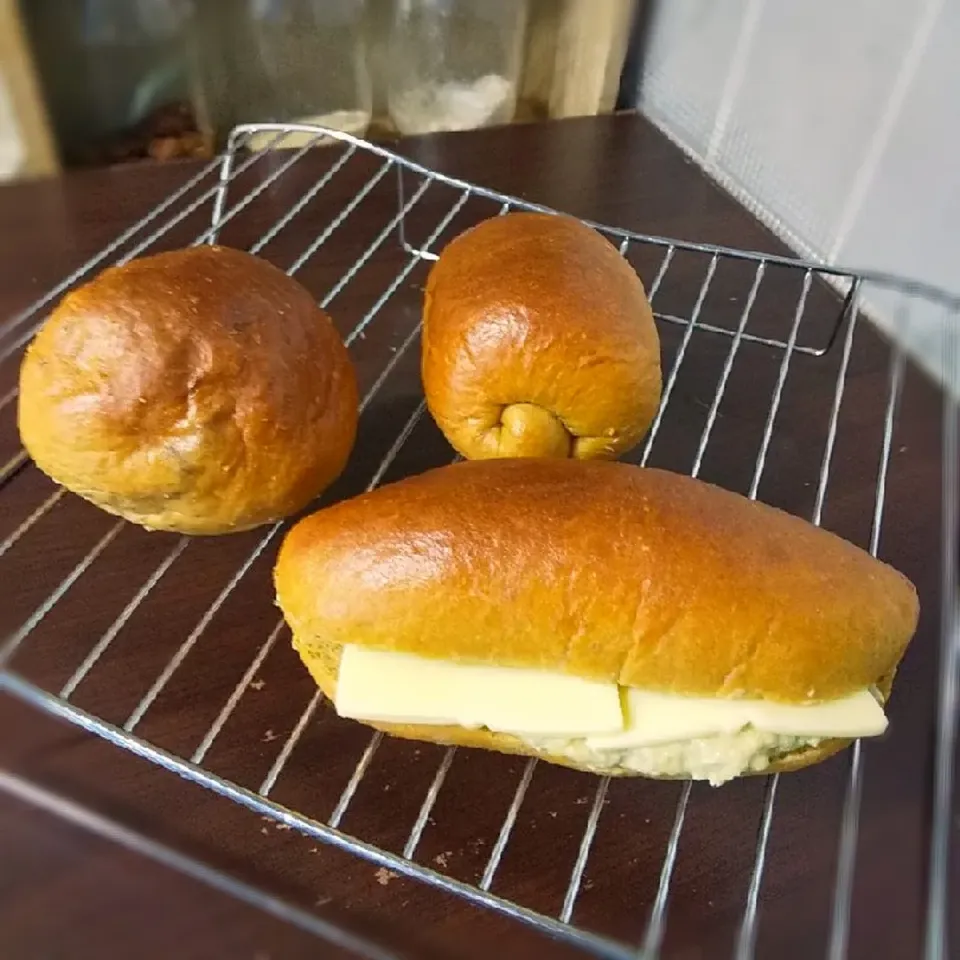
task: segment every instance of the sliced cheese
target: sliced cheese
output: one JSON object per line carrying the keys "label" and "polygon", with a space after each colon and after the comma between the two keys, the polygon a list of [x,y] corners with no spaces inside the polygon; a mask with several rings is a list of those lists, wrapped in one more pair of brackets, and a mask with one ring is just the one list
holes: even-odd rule
{"label": "sliced cheese", "polygon": [[589,749],[612,750],[671,743],[735,733],[749,726],[761,732],[811,739],[835,737],[853,738],[879,735],[888,726],[882,707],[867,689],[838,700],[808,705],[789,705],[765,701],[691,697],[661,694],[582,679],[550,671],[453,663],[401,653],[371,650],[357,645],[346,645],[341,656],[335,707],[341,716],[366,721],[403,724],[452,725],[530,736],[584,738]]}
{"label": "sliced cheese", "polygon": [[620,732],[625,728],[618,689],[615,685],[589,681],[551,671],[459,664],[399,653],[376,651],[353,645],[344,646],[337,683],[336,710],[341,716],[368,721],[409,724],[454,725],[520,734],[579,737]]}
{"label": "sliced cheese", "polygon": [[737,732],[749,726],[766,733],[787,735],[808,739],[836,737],[850,738],[874,736],[884,732],[887,722],[883,709],[869,690],[863,690],[841,699],[809,705],[790,705],[766,701],[690,697],[659,694],[630,688],[625,691],[626,729],[618,734],[587,736],[587,745],[598,750],[649,746]]}

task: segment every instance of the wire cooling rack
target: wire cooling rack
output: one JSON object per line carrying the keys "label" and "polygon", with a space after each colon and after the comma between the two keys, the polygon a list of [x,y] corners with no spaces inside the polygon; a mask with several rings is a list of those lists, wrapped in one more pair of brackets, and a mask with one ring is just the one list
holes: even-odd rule
{"label": "wire cooling rack", "polygon": [[[693,950],[716,901],[726,902],[730,956],[782,955],[783,936],[812,945],[803,956],[880,956],[854,906],[876,894],[868,885],[878,864],[895,878],[898,823],[889,819],[887,782],[913,782],[907,807],[923,825],[911,851],[922,858],[908,878],[914,912],[890,921],[923,928],[915,940],[929,960],[946,960],[959,892],[950,875],[960,639],[957,633],[957,403],[920,380],[903,355],[861,321],[872,289],[895,293],[900,324],[918,301],[941,306],[947,324],[960,310],[958,299],[922,284],[758,253],[672,240],[600,226],[644,277],[662,332],[665,377],[661,408],[634,460],[686,471],[777,503],[883,553],[881,533],[892,521],[915,528],[913,566],[940,572],[922,579],[926,622],[901,673],[889,742],[854,747],[841,758],[797,775],[742,781],[716,791],[698,785],[598,779],[528,760],[394,741],[337,718],[295,660],[272,602],[269,570],[282,525],[215,541],[151,534],[110,518],[54,487],[33,467],[15,436],[16,367],[48,305],[101,268],[161,249],[217,241],[248,248],[296,274],[334,316],[354,357],[363,389],[360,439],[347,475],[324,500],[336,499],[452,458],[425,411],[418,378],[419,291],[429,262],[454,234],[484,217],[537,206],[430,170],[382,147],[313,126],[258,124],[235,129],[227,151],[0,330],[0,581],[3,591],[0,689],[314,838],[547,931],[601,957],[651,957]],[[943,444],[943,503],[887,503],[891,473],[911,471],[910,449]],[[927,438],[898,435],[898,413],[906,402],[925,404],[930,416]],[[815,933],[776,934],[790,899],[804,898]],[[793,867],[802,848],[823,848],[813,875]],[[250,153],[244,147],[253,134],[272,137],[271,149]],[[853,477],[875,477],[866,499]],[[290,135],[309,138],[297,149],[281,149]]]}

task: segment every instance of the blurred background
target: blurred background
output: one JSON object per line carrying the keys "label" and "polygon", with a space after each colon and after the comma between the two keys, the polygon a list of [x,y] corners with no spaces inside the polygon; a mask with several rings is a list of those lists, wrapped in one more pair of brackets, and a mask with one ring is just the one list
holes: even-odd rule
{"label": "blurred background", "polygon": [[[213,155],[236,123],[261,120],[307,120],[375,139],[509,123],[525,123],[635,109],[641,111],[798,252],[810,259],[895,272],[957,291],[954,264],[960,262],[960,182],[956,162],[960,124],[960,64],[954,54],[960,34],[960,8],[939,0],[867,0],[786,2],[778,0],[382,0],[0,0],[0,180],[58,173],[67,168],[125,162],[168,162]],[[903,337],[929,371],[946,380],[941,318],[930,313],[915,317]],[[871,304],[880,324],[894,324],[897,305],[891,300]]]}

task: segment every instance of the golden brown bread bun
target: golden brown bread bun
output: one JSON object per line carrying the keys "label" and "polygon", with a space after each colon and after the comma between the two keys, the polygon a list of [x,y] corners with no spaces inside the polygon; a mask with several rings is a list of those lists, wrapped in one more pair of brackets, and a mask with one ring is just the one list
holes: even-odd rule
{"label": "golden brown bread bun", "polygon": [[429,410],[452,446],[467,458],[528,457],[611,459],[639,443],[655,415],[661,392],[659,341],[650,306],[638,275],[603,236],[573,218],[535,213],[515,213],[487,220],[458,237],[444,249],[428,277],[423,314],[422,377]]}
{"label": "golden brown bread bun", "polygon": [[[788,514],[688,477],[619,463],[528,460],[462,462],[384,487],[321,511],[299,522],[285,538],[275,569],[276,594],[301,656],[327,697],[334,698],[342,646],[348,643],[448,660],[543,668],[655,691],[693,696],[754,698],[797,703],[835,699],[875,684],[886,699],[895,670],[917,625],[918,605],[914,587],[901,574],[846,541]],[[502,734],[448,727],[377,725],[391,734],[532,755],[537,752],[522,740]],[[795,769],[834,753],[848,741],[830,740],[783,758],[769,769]]]}
{"label": "golden brown bread bun", "polygon": [[140,259],[103,272],[91,282],[66,296],[42,327],[25,355],[20,371],[19,426],[23,444],[40,469],[63,486],[103,508],[144,527],[193,534],[217,534],[248,529],[295,513],[320,494],[342,471],[354,442],[358,412],[357,382],[349,356],[329,318],[302,286],[268,262],[232,248],[200,246]]}

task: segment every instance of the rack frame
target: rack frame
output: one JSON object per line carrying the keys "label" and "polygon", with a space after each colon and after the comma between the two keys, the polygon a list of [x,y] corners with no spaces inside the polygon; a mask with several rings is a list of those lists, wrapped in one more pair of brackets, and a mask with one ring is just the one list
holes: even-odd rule
{"label": "rack frame", "polygon": [[[446,749],[399,854],[345,832],[341,825],[385,738],[373,732],[328,818],[305,814],[273,800],[272,792],[323,700],[319,691],[308,701],[259,786],[253,789],[220,776],[203,766],[205,759],[284,631],[278,619],[218,714],[188,757],[169,751],[137,733],[139,726],[253,565],[275,541],[284,524],[269,527],[165,665],[123,723],[112,723],[70,700],[156,586],[191,546],[189,538],[179,538],[58,690],[45,689],[14,669],[13,659],[59,602],[83,583],[127,525],[116,520],[21,624],[0,639],[0,689],[299,832],[534,926],[599,956],[617,958],[658,957],[663,943],[671,883],[691,794],[689,782],[679,794],[658,883],[641,944],[625,943],[580,928],[573,918],[611,780],[598,779],[558,914],[551,917],[492,891],[539,761],[526,762],[478,883],[461,881],[416,860],[417,850],[457,751]],[[257,254],[320,195],[329,182],[361,155],[381,161],[373,173],[287,270],[293,276],[318,253],[358,206],[392,174],[396,183],[397,208],[367,248],[318,301],[326,309],[391,239],[399,244],[408,259],[344,339],[352,348],[418,266],[437,257],[435,245],[471,200],[480,198],[497,206],[497,212],[550,209],[433,171],[389,149],[332,130],[300,124],[249,124],[232,131],[225,154],[203,169],[0,330],[0,363],[14,363],[38,327],[44,309],[99,267],[147,253],[167,232],[211,203],[211,224],[194,239],[196,243],[217,242],[224,230],[314,148],[340,141],[335,161],[248,249]],[[746,343],[776,352],[779,366],[747,495],[758,497],[792,364],[799,355],[814,361],[837,349],[841,351],[817,483],[812,522],[821,524],[836,448],[848,370],[868,288],[893,289],[900,295],[905,324],[913,298],[941,306],[947,326],[960,314],[960,298],[933,287],[878,272],[856,271],[797,259],[653,236],[590,222],[627,254],[637,245],[663,252],[648,293],[653,303],[674,260],[681,254],[701,254],[708,263],[689,315],[658,311],[658,322],[682,328],[682,337],[666,375],[661,406],[639,454],[639,464],[647,464],[670,407],[686,356],[696,338],[717,335],[729,339],[728,351],[697,447],[691,475],[700,475],[737,357]],[[925,960],[948,960],[950,815],[953,807],[960,661],[957,584],[958,403],[943,393],[943,505],[941,641],[928,866],[929,893],[924,942]],[[828,956],[834,960],[846,957],[850,942],[850,908],[866,757],[858,742],[850,753],[836,871]],[[759,901],[780,779],[778,774],[767,781],[753,866],[734,951],[737,960],[748,960],[756,951]],[[777,267],[803,278],[786,336],[772,337],[749,332],[748,324],[766,274]],[[893,349],[882,415],[883,433],[869,543],[873,555],[879,552],[894,429],[908,360],[902,352]],[[735,328],[720,328],[703,319],[705,304],[719,266],[732,261],[749,264],[754,274]],[[244,153],[246,143],[254,135],[272,134],[271,158],[288,136],[306,134],[309,142],[293,151],[253,188],[230,203],[233,186],[268,153]],[[814,343],[802,340],[805,305],[813,285],[822,280],[839,290],[837,314],[825,337]],[[423,239],[412,238],[408,219],[424,195],[435,186],[452,192],[455,199]],[[420,399],[365,486],[369,491],[381,483],[426,415]],[[64,498],[65,491],[56,488],[0,542],[1,563]],[[365,412],[393,371],[418,340],[417,323],[364,394],[360,411]],[[0,503],[6,487],[33,466],[20,449],[0,465]],[[0,416],[9,416],[16,401],[15,387],[0,397]]]}

